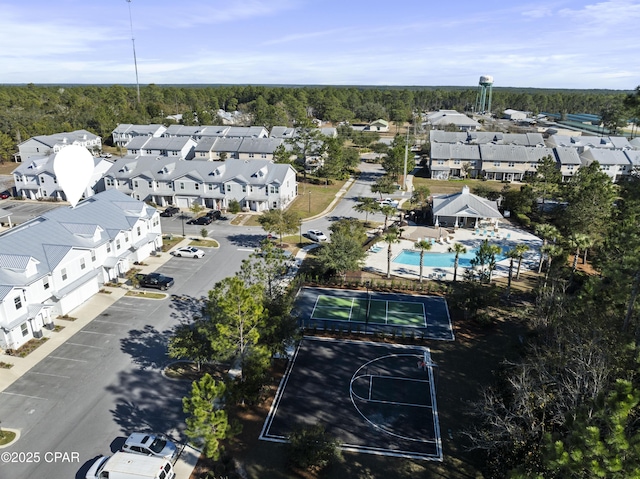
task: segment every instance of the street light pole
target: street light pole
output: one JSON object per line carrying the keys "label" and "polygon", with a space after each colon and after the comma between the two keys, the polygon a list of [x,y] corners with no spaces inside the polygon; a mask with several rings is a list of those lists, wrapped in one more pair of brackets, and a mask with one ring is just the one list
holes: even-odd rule
{"label": "street light pole", "polygon": [[308,194],[309,194],[308,201],[308,211],[310,214],[311,210],[311,191],[309,191]]}

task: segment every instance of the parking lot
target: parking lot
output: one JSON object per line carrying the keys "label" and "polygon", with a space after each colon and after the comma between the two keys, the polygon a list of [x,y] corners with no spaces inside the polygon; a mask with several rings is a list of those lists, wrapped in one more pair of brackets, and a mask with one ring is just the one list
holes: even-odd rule
{"label": "parking lot", "polygon": [[[164,300],[154,300],[123,297],[106,309],[96,313],[91,300],[72,313],[85,325],[35,366],[0,393],[0,414],[3,426],[20,430],[21,440],[4,450],[10,452],[39,452],[42,458],[46,452],[65,452],[77,460],[57,463],[33,462],[3,464],[2,468],[7,477],[83,477],[90,466],[99,455],[109,455],[118,450],[131,432],[142,431],[168,434],[177,444],[186,441],[180,432],[185,428],[181,399],[190,391],[190,383],[167,379],[160,372],[170,360],[166,354],[167,341],[173,327],[200,311],[207,293],[216,282],[234,273],[242,260],[250,254],[247,248],[240,248],[224,239],[220,249],[205,248],[206,255],[199,259],[170,257],[166,252],[166,261],[157,271],[175,278],[175,283]],[[57,319],[56,324],[71,328],[72,322]]]}

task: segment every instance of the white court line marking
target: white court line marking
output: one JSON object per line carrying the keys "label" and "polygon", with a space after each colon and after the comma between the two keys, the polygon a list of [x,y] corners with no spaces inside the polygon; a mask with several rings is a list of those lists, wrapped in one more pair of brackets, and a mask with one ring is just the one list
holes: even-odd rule
{"label": "white court line marking", "polygon": [[51,356],[50,354],[49,358],[64,360],[72,361],[77,362],[87,362],[89,361],[76,359],[60,357],[56,356]]}
{"label": "white court line marking", "polygon": [[70,379],[72,377],[67,376],[54,374],[38,372],[34,371],[27,371],[28,373],[42,375],[54,377]]}
{"label": "white court line marking", "polygon": [[106,348],[94,346],[77,343],[69,342],[68,341],[64,344],[68,344],[76,346],[92,348],[97,349],[104,349]]}
{"label": "white court line marking", "polygon": [[350,307],[349,312],[348,322],[349,321],[351,321],[352,314],[354,302],[355,302],[355,298],[352,298]]}
{"label": "white court line marking", "polygon": [[4,394],[22,397],[32,398],[34,399],[47,400],[49,399],[45,398],[34,396],[27,395],[15,393],[8,392],[2,391],[0,394]]}

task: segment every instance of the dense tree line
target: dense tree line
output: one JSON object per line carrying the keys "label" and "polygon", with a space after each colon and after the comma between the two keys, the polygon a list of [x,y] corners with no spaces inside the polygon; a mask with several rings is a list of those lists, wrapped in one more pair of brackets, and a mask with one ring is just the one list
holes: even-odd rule
{"label": "dense tree line", "polygon": [[[111,131],[120,123],[146,124],[151,123],[169,123],[165,116],[172,114],[183,114],[183,124],[219,124],[221,120],[215,115],[219,108],[229,111],[238,110],[249,114],[253,124],[266,126],[281,125],[292,126],[306,118],[313,117],[332,122],[348,121],[352,122],[369,121],[382,118],[396,122],[410,121],[415,112],[441,109],[472,110],[476,97],[476,90],[471,88],[420,88],[396,87],[376,88],[354,87],[285,87],[240,85],[218,86],[162,86],[151,84],[140,88],[141,100],[138,104],[135,87],[116,85],[107,86],[87,85],[41,86],[30,84],[25,86],[0,85],[0,158],[7,159],[16,150],[15,146],[30,137],[80,129],[86,129],[102,137],[107,144]],[[624,111],[626,92],[599,90],[578,91],[566,90],[539,90],[495,88],[493,92],[493,111],[499,114],[506,108],[539,112],[581,112],[599,114],[605,111]]]}

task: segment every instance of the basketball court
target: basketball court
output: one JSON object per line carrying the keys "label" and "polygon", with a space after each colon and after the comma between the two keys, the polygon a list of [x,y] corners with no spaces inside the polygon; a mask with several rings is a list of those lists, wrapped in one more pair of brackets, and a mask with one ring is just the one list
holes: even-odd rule
{"label": "basketball court", "polygon": [[328,330],[334,328],[347,329],[353,332],[373,333],[378,332],[414,335],[428,339],[453,340],[454,336],[447,305],[445,299],[439,296],[414,295],[339,289],[306,287],[301,289],[296,302],[296,309],[303,327]]}
{"label": "basketball court", "polygon": [[344,450],[390,456],[442,461],[442,450],[436,401],[437,367],[431,360],[428,347],[332,339],[307,336],[303,338],[282,380],[260,436],[263,441],[286,442],[288,435],[298,427],[319,423],[324,425],[328,433],[337,439]]}

